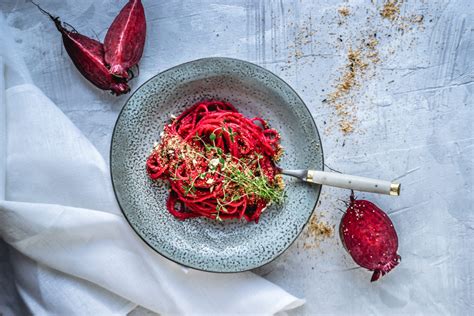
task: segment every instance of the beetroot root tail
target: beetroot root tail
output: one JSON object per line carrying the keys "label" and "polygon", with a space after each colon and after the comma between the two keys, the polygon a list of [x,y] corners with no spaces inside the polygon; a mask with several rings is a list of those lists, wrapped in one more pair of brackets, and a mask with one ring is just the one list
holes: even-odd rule
{"label": "beetroot root tail", "polygon": [[383,271],[379,270],[375,270],[370,281],[373,282],[374,282],[380,279],[385,273]]}

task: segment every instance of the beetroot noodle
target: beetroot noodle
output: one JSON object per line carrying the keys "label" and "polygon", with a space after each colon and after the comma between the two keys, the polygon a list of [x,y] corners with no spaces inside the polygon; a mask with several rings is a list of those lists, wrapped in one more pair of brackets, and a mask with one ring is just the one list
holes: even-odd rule
{"label": "beetroot noodle", "polygon": [[165,126],[160,143],[154,147],[152,154],[148,158],[146,164],[148,174],[151,179],[164,179],[169,181],[171,187],[166,206],[169,212],[180,220],[196,217],[204,217],[221,220],[239,218],[257,222],[262,212],[269,203],[282,195],[282,182],[276,162],[281,155],[280,136],[276,130],[270,128],[262,118],[247,118],[237,111],[233,105],[227,102],[212,100],[199,102],[186,110],[169,124]]}

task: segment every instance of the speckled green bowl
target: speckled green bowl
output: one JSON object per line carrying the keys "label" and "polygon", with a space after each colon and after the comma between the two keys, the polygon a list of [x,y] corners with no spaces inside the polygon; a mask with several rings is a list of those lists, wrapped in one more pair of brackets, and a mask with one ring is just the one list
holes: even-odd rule
{"label": "speckled green bowl", "polygon": [[311,216],[320,194],[320,186],[303,183],[291,178],[285,178],[287,196],[283,205],[272,205],[262,214],[258,224],[238,220],[219,222],[201,218],[179,221],[167,212],[165,205],[168,194],[168,185],[162,181],[151,181],[146,174],[145,163],[154,143],[159,140],[163,126],[169,122],[170,114],[178,114],[199,100],[208,99],[218,99],[232,102],[240,112],[250,117],[258,116],[266,119],[272,127],[280,131],[285,152],[280,164],[285,168],[302,168],[323,169],[323,156],[320,138],[315,124],[308,109],[293,89],[274,74],[249,62],[226,58],[206,58],[176,66],[157,75],[142,85],[129,99],[121,111],[113,133],[110,160],[112,180],[117,199],[124,215],[138,235],[151,247],[162,255],[185,266],[212,272],[238,272],[256,268],[270,262],[287,249],[300,233]]}

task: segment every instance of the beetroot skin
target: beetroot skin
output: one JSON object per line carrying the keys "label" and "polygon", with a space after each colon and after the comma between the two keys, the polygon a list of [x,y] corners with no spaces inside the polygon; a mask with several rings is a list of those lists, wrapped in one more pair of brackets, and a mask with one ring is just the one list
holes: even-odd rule
{"label": "beetroot skin", "polygon": [[374,272],[371,279],[371,282],[375,281],[393,269],[400,262],[401,258],[397,253],[398,247],[398,238],[392,222],[385,212],[384,212],[374,204],[365,200],[356,200],[352,192],[350,199],[350,204],[341,221],[339,231],[342,243],[353,259],[358,265]]}
{"label": "beetroot skin", "polygon": [[109,28],[104,40],[105,56],[105,60],[110,68],[110,73],[117,77],[128,78],[128,70],[132,67],[138,64],[143,52],[146,34],[146,20],[143,6],[140,0],[130,0],[122,9]]}
{"label": "beetroot skin", "polygon": [[76,67],[86,79],[102,90],[110,90],[117,95],[125,93],[130,90],[128,85],[121,80],[117,80],[109,71],[104,62],[104,51],[103,44],[97,41],[79,33],[74,30],[69,30],[64,27],[58,17],[53,16],[33,2],[33,4],[37,6],[39,10],[48,16],[54,22],[56,27],[62,36],[64,46],[68,54]]}

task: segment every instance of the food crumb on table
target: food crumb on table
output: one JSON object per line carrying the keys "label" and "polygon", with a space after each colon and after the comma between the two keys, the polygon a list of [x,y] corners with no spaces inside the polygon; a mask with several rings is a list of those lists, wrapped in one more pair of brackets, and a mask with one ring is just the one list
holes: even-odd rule
{"label": "food crumb on table", "polygon": [[322,216],[321,213],[319,214],[314,213],[311,218],[307,225],[306,229],[304,231],[304,237],[303,248],[308,249],[317,248],[320,244],[320,242],[324,240],[333,236],[334,232],[334,226],[329,225],[328,222],[321,220]]}
{"label": "food crumb on table", "polygon": [[380,12],[380,15],[384,18],[391,20],[394,20],[399,16],[400,12],[400,7],[403,1],[395,0],[390,0],[384,3],[384,5]]}
{"label": "food crumb on table", "polygon": [[342,16],[346,17],[346,16],[350,15],[350,9],[344,6],[339,8],[338,9],[338,13]]}

